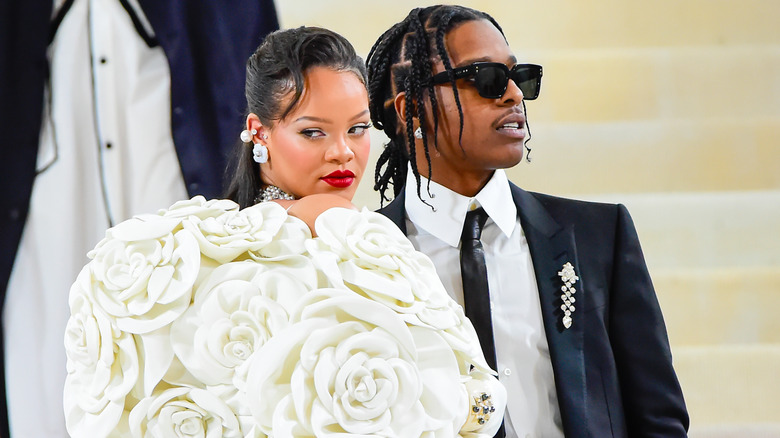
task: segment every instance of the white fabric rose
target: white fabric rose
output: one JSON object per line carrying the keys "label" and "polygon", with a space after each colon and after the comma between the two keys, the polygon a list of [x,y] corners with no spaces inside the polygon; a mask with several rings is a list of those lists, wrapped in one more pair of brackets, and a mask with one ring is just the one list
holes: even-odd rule
{"label": "white fabric rose", "polygon": [[192,287],[198,276],[201,257],[196,239],[188,231],[180,229],[180,219],[155,216],[147,216],[129,219],[108,230],[105,237],[88,255],[92,260],[88,266],[94,279],[87,292],[102,310],[115,319],[117,326],[122,330],[132,333],[146,333],[161,328],[176,319],[186,310],[192,296]]}
{"label": "white fabric rose", "polygon": [[[305,242],[311,238],[311,232],[307,224],[301,220],[295,217],[287,215],[287,211],[277,203],[273,202],[265,202],[247,208],[242,211],[246,214],[251,215],[270,214],[276,217],[281,214],[284,214],[284,222],[281,227],[271,241],[261,248],[256,251],[249,252],[250,257],[257,260],[282,258],[305,253]],[[273,213],[266,213],[269,211]]]}
{"label": "white fabric rose", "polygon": [[474,370],[469,375],[465,383],[465,389],[468,395],[469,405],[467,418],[461,429],[460,433],[463,438],[490,438],[494,436],[503,422],[507,397],[506,389],[496,378],[488,374]]}
{"label": "white fabric rose", "polygon": [[67,375],[64,389],[64,405],[67,430],[72,437],[106,437],[119,427],[127,395],[136,384],[139,377],[139,358],[132,335],[117,329],[110,317],[92,304],[85,292],[92,280],[89,268],[84,267],[70,291],[69,302],[71,314],[66,327],[65,344],[67,359]]}
{"label": "white fabric rose", "polygon": [[426,433],[441,437],[456,436],[455,418],[462,413],[466,402],[462,385],[451,384],[460,381],[458,365],[451,349],[432,329],[418,327],[408,327],[397,313],[378,303],[342,290],[322,289],[308,294],[292,318],[293,324],[273,337],[252,356],[247,381],[247,397],[251,411],[263,432],[278,437],[301,436],[339,436],[346,433],[374,436],[416,437]]}
{"label": "white fabric rose", "polygon": [[185,218],[193,216],[203,220],[209,217],[216,217],[228,211],[238,211],[240,206],[231,200],[223,199],[206,200],[202,195],[197,195],[191,199],[179,201],[175,203],[170,207],[159,211],[158,215],[168,218]]}
{"label": "white fabric rose", "polygon": [[[389,437],[480,437],[490,433],[495,421],[482,423],[469,416],[469,399],[477,389],[500,385],[487,368],[472,325],[442,287],[430,260],[415,249],[391,221],[376,213],[333,208],[320,215],[315,225],[320,237],[313,239],[307,225],[273,202],[239,210],[235,202],[194,197],[153,215],[137,216],[108,230],[105,237],[89,255],[92,260],[81,272],[70,293],[71,316],[67,329],[68,375],[65,388],[65,410],[68,429],[73,436],[198,437],[333,436],[347,434]],[[501,393],[492,399],[504,404]]]}
{"label": "white fabric rose", "polygon": [[360,212],[341,208],[331,208],[319,216],[315,222],[318,238],[307,245],[318,265],[337,288],[342,282],[350,288],[400,313],[408,323],[442,329],[460,324],[449,307],[450,300],[435,272],[435,268],[429,258],[416,250],[399,229],[388,219],[380,214],[364,210]]}
{"label": "white fabric rose", "polygon": [[238,419],[231,409],[220,399],[206,390],[196,388],[174,387],[154,394],[139,401],[129,414],[129,426],[132,438],[232,438],[244,437]]}
{"label": "white fabric rose", "polygon": [[262,249],[271,242],[280,230],[288,217],[285,209],[276,203],[266,202],[238,211],[226,211],[219,215],[206,217],[202,219],[196,216],[190,216],[183,223],[184,228],[192,232],[198,241],[202,253],[220,263],[226,263],[234,260],[240,255],[249,251],[262,254]]}
{"label": "white fabric rose", "polygon": [[460,307],[447,293],[437,275],[432,261],[424,254],[416,250],[403,233],[385,216],[365,209],[359,212],[340,208],[332,208],[321,214],[315,222],[318,238],[306,243],[315,263],[329,279],[334,288],[344,283],[347,288],[385,305],[397,312],[409,324],[425,326],[439,330],[459,357],[463,374],[467,373],[471,364],[482,370],[489,373],[490,369],[484,358],[476,333]]}
{"label": "white fabric rose", "polygon": [[302,256],[277,261],[260,263],[250,260],[225,264],[214,269],[198,288],[191,306],[171,327],[171,344],[181,362],[188,371],[205,385],[240,384],[245,374],[242,367],[252,354],[277,332],[288,325],[289,310],[295,307],[306,292],[316,287],[317,278],[311,262]]}

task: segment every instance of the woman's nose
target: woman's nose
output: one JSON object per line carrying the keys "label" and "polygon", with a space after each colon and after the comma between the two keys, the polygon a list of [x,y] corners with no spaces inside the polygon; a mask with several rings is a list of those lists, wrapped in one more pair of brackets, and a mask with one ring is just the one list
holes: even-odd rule
{"label": "woman's nose", "polygon": [[355,155],[350,146],[348,139],[342,136],[341,136],[329,146],[325,157],[327,161],[334,161],[340,163],[345,163],[351,161]]}

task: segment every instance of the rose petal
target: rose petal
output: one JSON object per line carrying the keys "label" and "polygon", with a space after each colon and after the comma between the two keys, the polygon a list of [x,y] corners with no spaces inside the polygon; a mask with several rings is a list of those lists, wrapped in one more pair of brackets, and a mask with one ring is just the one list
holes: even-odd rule
{"label": "rose petal", "polygon": [[139,360],[143,363],[143,397],[149,396],[168,370],[174,357],[174,353],[170,343],[170,327],[168,326],[136,337],[142,353]]}

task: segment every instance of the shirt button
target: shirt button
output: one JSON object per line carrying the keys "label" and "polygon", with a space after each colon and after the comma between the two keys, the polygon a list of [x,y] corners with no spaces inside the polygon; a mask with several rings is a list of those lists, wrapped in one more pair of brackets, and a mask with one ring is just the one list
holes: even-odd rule
{"label": "shirt button", "polygon": [[507,368],[505,368],[503,372],[505,376],[510,376],[512,373],[511,369]]}

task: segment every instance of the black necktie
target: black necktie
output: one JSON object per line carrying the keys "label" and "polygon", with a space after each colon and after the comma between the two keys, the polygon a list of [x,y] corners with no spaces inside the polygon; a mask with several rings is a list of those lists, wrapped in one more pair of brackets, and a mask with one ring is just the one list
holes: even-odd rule
{"label": "black necktie", "polygon": [[496,359],[494,343],[489,294],[487,272],[483,247],[480,239],[483,228],[488,216],[482,207],[469,211],[466,215],[461,238],[460,261],[465,309],[465,313],[475,327],[486,361],[491,368],[496,369]]}
{"label": "black necktie", "polygon": [[[486,361],[492,369],[497,370],[495,348],[492,323],[487,271],[483,247],[480,239],[482,231],[488,217],[483,207],[467,212],[461,238],[460,261],[465,309],[465,313],[475,327]],[[495,437],[500,438],[505,437],[505,431],[503,423]]]}

